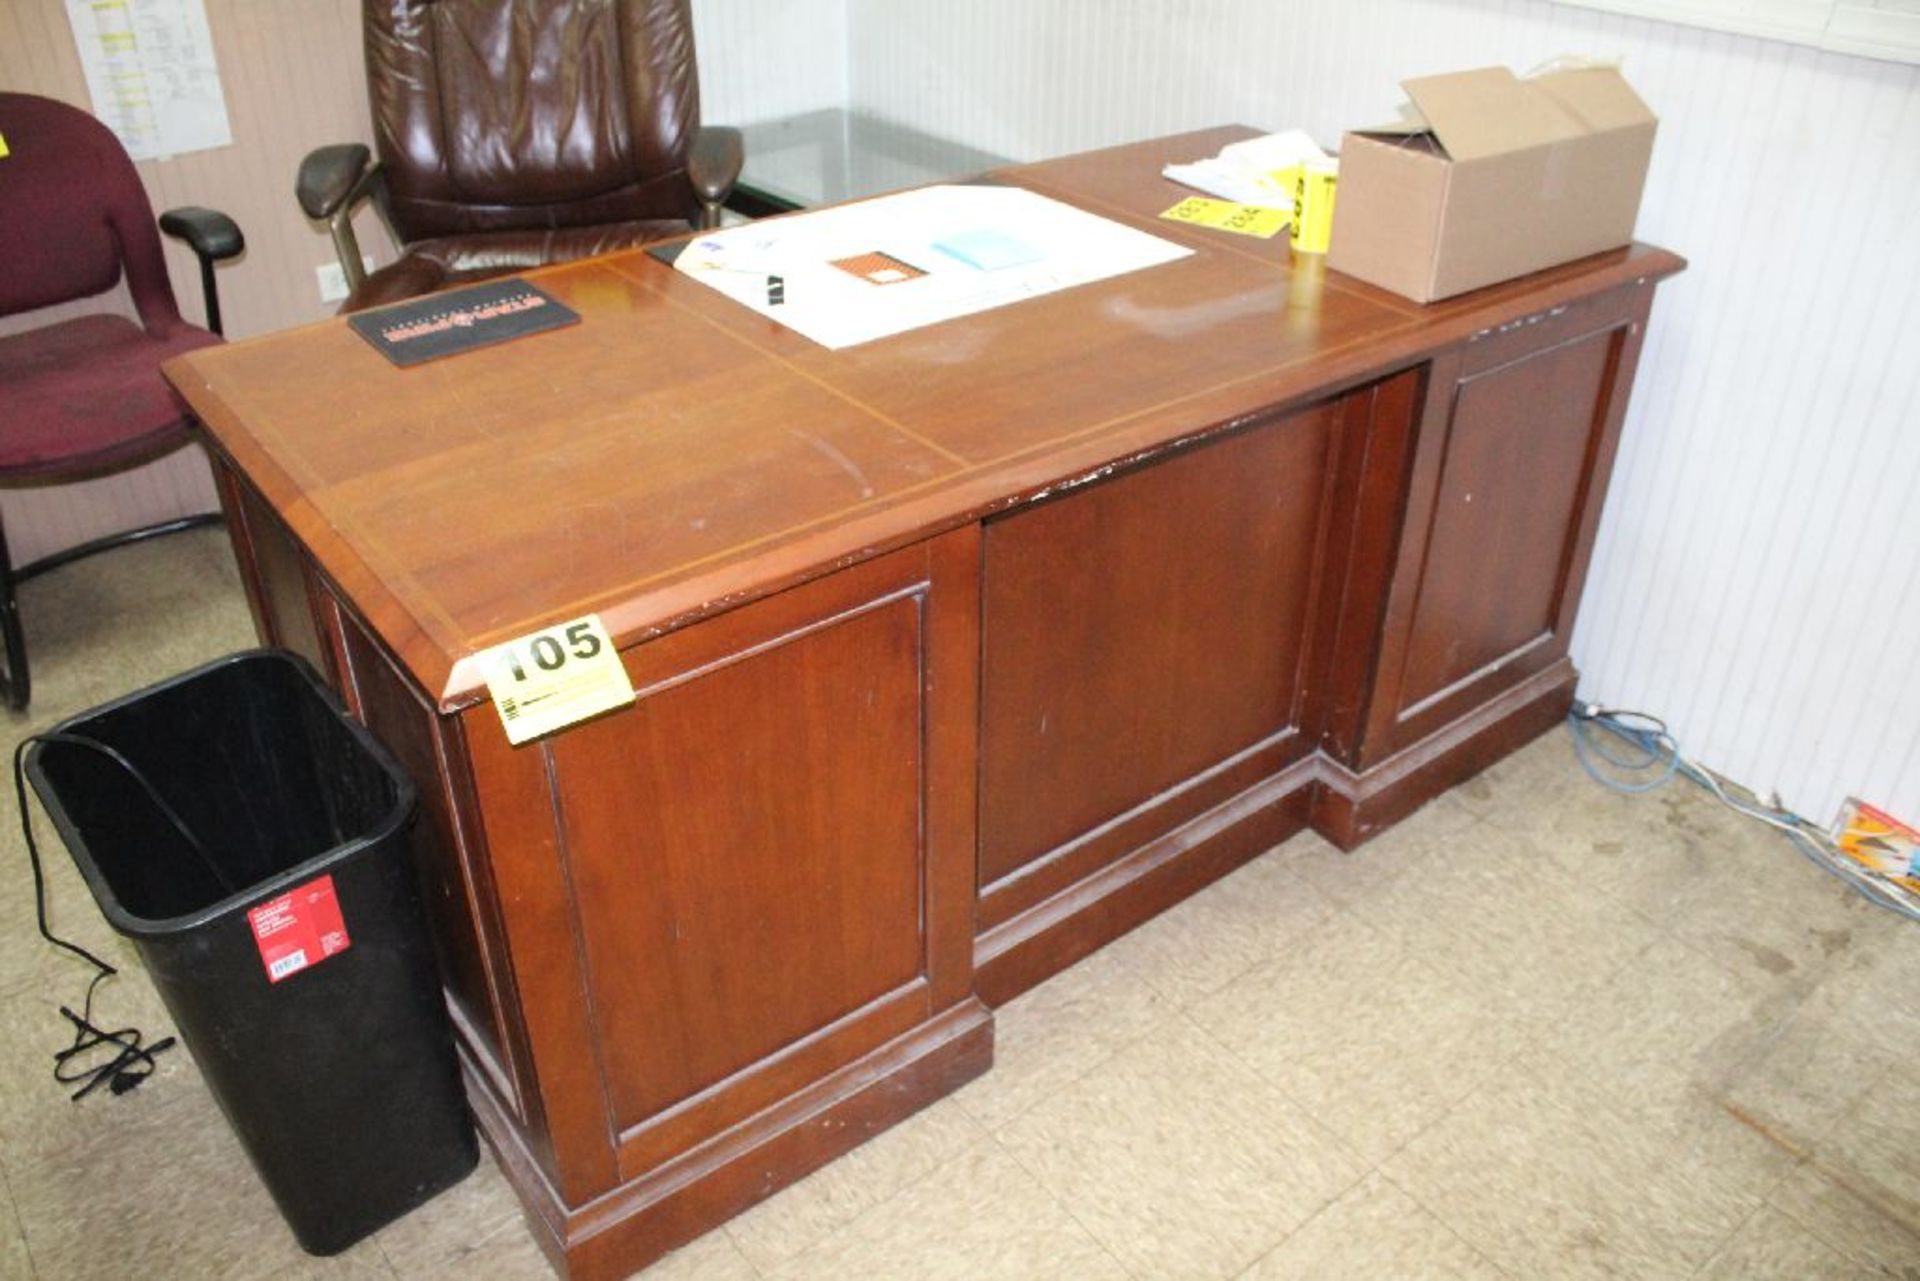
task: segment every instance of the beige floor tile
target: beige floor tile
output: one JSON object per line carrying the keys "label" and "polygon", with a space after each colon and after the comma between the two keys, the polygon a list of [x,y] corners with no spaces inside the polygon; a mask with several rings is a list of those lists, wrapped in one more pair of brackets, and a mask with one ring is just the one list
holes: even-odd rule
{"label": "beige floor tile", "polygon": [[1750,1114],[1735,1099],[1753,1100],[1753,1082],[1763,1079],[1794,1014],[1780,987],[1727,968],[1675,940],[1661,939],[1613,977],[1587,990],[1577,1002],[1577,1013],[1547,1026],[1540,1041],[1556,1054],[1545,1062],[1569,1066],[1578,1078],[1562,1084],[1563,1098],[1589,1089],[1603,1095],[1619,1109],[1661,1133],[1678,1148],[1707,1161],[1744,1192],[1762,1195],[1784,1178],[1795,1159],[1794,1151],[1767,1136],[1805,1124],[1804,1111],[1780,1116]]}
{"label": "beige floor tile", "polygon": [[1570,1070],[1538,1055],[1484,1086],[1442,1120],[1418,1136],[1382,1167],[1384,1174],[1499,1266],[1518,1276],[1685,1276],[1704,1263],[1758,1204],[1758,1197],[1723,1177],[1711,1163],[1673,1145],[1664,1134],[1588,1091],[1564,1098],[1549,1082],[1566,1080]]}
{"label": "beige floor tile", "polygon": [[0,1169],[0,1278],[22,1281],[27,1281],[34,1275],[24,1236],[12,1200],[10,1186],[5,1176],[4,1169]]}
{"label": "beige floor tile", "polygon": [[1502,1004],[1489,1001],[1435,967],[1409,955],[1355,919],[1341,916],[1308,932],[1285,954],[1235,981],[1190,1011],[1195,1021],[1373,1163],[1381,1161],[1503,1067],[1529,1044],[1530,1029]]}
{"label": "beige floor tile", "polygon": [[1815,1148],[1820,1165],[1906,1223],[1920,1226],[1920,1083],[1913,1078],[1911,1064],[1896,1065],[1867,1090]]}
{"label": "beige floor tile", "polygon": [[759,1281],[762,1275],[738,1248],[724,1231],[714,1231],[669,1254],[639,1274],[648,1281]]}
{"label": "beige floor tile", "polygon": [[1920,1004],[1905,998],[1912,974],[1920,970],[1920,925],[1881,912],[1869,924],[1876,928],[1858,930],[1852,943],[1811,982],[1801,977],[1809,1014],[1822,1017],[1834,1033],[1880,1047],[1904,1062],[1920,1061]]}
{"label": "beige floor tile", "polygon": [[1187,1006],[1292,945],[1301,932],[1332,915],[1334,905],[1293,870],[1290,862],[1277,849],[1243,867],[1112,943],[1108,949],[1177,1008]]}
{"label": "beige floor tile", "polygon": [[[436,1198],[374,1235],[381,1252],[402,1277],[450,1275],[505,1275],[535,1277],[551,1272],[535,1243],[517,1199],[489,1150],[484,1146],[474,1173]],[[522,1263],[538,1261],[539,1271],[520,1268]]]}
{"label": "beige floor tile", "polygon": [[[5,719],[0,738],[9,752],[23,735],[227,653],[256,643],[224,532],[215,528],[162,539],[91,558],[25,584],[21,596],[33,673],[33,704],[25,717]],[[17,814],[0,822],[0,994],[47,987],[64,992],[77,973],[83,986],[88,970],[37,938],[30,882]],[[50,887],[50,920],[56,932],[119,966],[135,964],[132,953],[100,916],[61,841],[35,803],[35,828]]]}
{"label": "beige floor tile", "polygon": [[[1870,1202],[1864,1194],[1877,1196],[1877,1189],[1852,1187],[1850,1172],[1837,1169],[1825,1171],[1810,1162],[1797,1168],[1770,1196],[1770,1203],[1852,1262],[1901,1279],[1920,1277],[1920,1221],[1913,1220],[1904,1206]],[[1848,1178],[1848,1187],[1837,1180]]]}
{"label": "beige floor tile", "polygon": [[938,1102],[729,1222],[725,1231],[739,1251],[758,1268],[767,1271],[798,1254],[940,1166],[946,1165],[975,1144],[987,1141],[987,1132],[950,1098]]}
{"label": "beige floor tile", "polygon": [[1324,1281],[1329,1278],[1418,1278],[1429,1281],[1496,1281],[1505,1274],[1405,1194],[1376,1172],[1331,1204],[1242,1274],[1243,1281]]}
{"label": "beige floor tile", "polygon": [[997,1132],[996,1138],[1110,1251],[1138,1276],[1224,1277],[1236,1274],[1361,1177],[1363,1166],[1290,1100],[1212,1041],[1192,1022],[1178,1017]]}
{"label": "beige floor tile", "polygon": [[1455,805],[1438,811],[1430,804],[1408,819],[1347,853],[1313,832],[1303,832],[1282,845],[1279,850],[1288,867],[1339,909],[1350,909],[1376,899],[1388,886],[1444,857],[1454,841],[1473,825]]}
{"label": "beige floor tile", "polygon": [[[404,1281],[429,1281],[434,1278],[460,1277],[484,1278],[488,1281],[554,1281],[554,1270],[523,1221],[492,1226],[470,1225],[468,1230],[474,1234],[465,1241],[458,1254],[440,1264],[424,1267],[393,1265],[394,1275]],[[415,1213],[431,1213],[430,1206]],[[699,1274],[687,1272],[680,1275],[691,1277]]]}
{"label": "beige floor tile", "polygon": [[1301,832],[1278,848],[1281,856],[1296,875],[1312,886],[1339,910],[1346,910],[1380,893],[1393,879],[1405,871],[1410,861],[1390,839],[1398,829],[1392,829],[1385,835],[1350,852],[1343,851],[1312,831]]}
{"label": "beige floor tile", "polygon": [[1576,778],[1584,778],[1574,758],[1567,730],[1559,725],[1448,792],[1456,804],[1481,818],[1522,801]]}
{"label": "beige floor tile", "polygon": [[301,1251],[208,1094],[198,1088],[173,1091],[160,1108],[125,1114],[126,1120],[33,1164],[8,1165],[7,1175],[34,1265],[43,1278],[78,1281],[150,1275],[158,1259],[175,1275],[249,1281],[255,1278],[379,1278],[393,1275],[376,1242],[367,1239],[335,1258],[317,1259]]}
{"label": "beige floor tile", "polygon": [[34,689],[29,723],[38,727],[171,676],[218,655],[257,644],[224,531],[216,527],[120,549],[59,570],[22,586],[20,601],[27,634]]}
{"label": "beige floor tile", "polygon": [[1718,877],[1716,866],[1739,847],[1698,822],[1702,810],[1684,799],[1697,789],[1682,781],[1645,796],[1618,795],[1583,777],[1560,783],[1552,797],[1537,797],[1505,806],[1487,819],[1489,825],[1513,836],[1538,853],[1570,884],[1578,884],[1664,926],[1697,894],[1710,893]]}
{"label": "beige floor tile", "polygon": [[1638,914],[1561,876],[1549,862],[1514,836],[1483,824],[1456,838],[1440,858],[1395,881],[1381,895],[1353,909],[1357,918],[1385,935],[1404,952],[1449,971],[1482,997],[1506,1001],[1519,1016],[1543,1023],[1563,1016],[1570,998],[1621,969],[1658,937],[1656,926]]}
{"label": "beige floor tile", "polygon": [[997,1129],[1075,1080],[1123,1046],[1136,1040],[1173,1014],[1173,1007],[1107,948],[1096,953],[995,1011],[995,1047],[993,1068],[953,1096],[962,1109],[988,1129]]}
{"label": "beige floor tile", "polygon": [[[72,1044],[70,1025],[57,1013],[60,1005],[82,1006],[85,981],[50,992],[31,991],[0,998],[0,1115],[0,1162],[16,1168],[49,1158],[65,1147],[97,1141],[107,1142],[119,1128],[161,1108],[183,1091],[204,1089],[188,1052],[179,1044],[158,1054],[154,1073],[143,1085],[124,1095],[112,1096],[104,1086],[81,1102],[70,1098],[79,1085],[61,1085],[52,1076],[54,1053]],[[138,1027],[148,1045],[174,1032],[172,1022],[144,974],[122,974],[103,982],[95,998],[94,1016],[98,1024],[109,1028]]]}
{"label": "beige floor tile", "polygon": [[1869,1038],[1844,1033],[1818,1001],[1804,1000],[1799,990],[1778,993],[1764,1023],[1742,1029],[1739,1038],[1725,1056],[1723,1097],[1730,1106],[1795,1149],[1816,1149],[1845,1113],[1889,1072],[1900,1070],[1900,1058]]}
{"label": "beige floor tile", "polygon": [[[94,972],[90,964],[51,944],[39,934],[32,878],[10,790],[4,819],[0,819],[0,996],[24,992],[65,994],[60,999],[69,1003],[80,1000]],[[48,924],[54,934],[124,971],[140,968],[134,948],[107,924],[60,838],[35,801],[30,801],[34,811],[36,840],[45,871]]]}
{"label": "beige floor tile", "polygon": [[886,1278],[890,1281],[986,1281],[991,1278],[1076,1281],[1096,1281],[1128,1275],[1055,1199],[994,1143],[980,1144],[873,1209],[768,1276],[786,1281],[840,1281],[845,1278]]}
{"label": "beige floor tile", "polygon": [[1696,1274],[1704,1281],[1806,1281],[1810,1278],[1866,1278],[1884,1275],[1878,1269],[1852,1262],[1800,1226],[1796,1221],[1765,1205]]}
{"label": "beige floor tile", "polygon": [[1899,922],[1808,862],[1789,841],[1756,824],[1751,837],[1721,852],[1698,883],[1677,896],[1679,910],[1666,924],[1670,932],[1734,968],[1746,967],[1762,975],[1812,983],[1880,944]]}

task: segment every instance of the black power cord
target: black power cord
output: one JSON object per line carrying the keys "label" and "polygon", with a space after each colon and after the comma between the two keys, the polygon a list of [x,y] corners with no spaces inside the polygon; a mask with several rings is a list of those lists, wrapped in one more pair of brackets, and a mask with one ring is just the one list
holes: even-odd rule
{"label": "black power cord", "polygon": [[74,734],[27,735],[16,747],[13,760],[15,789],[24,841],[31,866],[39,933],[49,942],[95,967],[79,1014],[63,1004],[58,1011],[73,1028],[73,1043],[54,1054],[54,1078],[65,1085],[80,1084],[71,1099],[78,1101],[106,1084],[113,1095],[125,1094],[145,1081],[156,1070],[156,1056],[177,1044],[171,1035],[147,1045],[138,1028],[102,1029],[93,1022],[93,1001],[100,984],[119,970],[83,947],[52,934],[47,920],[47,895],[44,871],[33,831],[25,784],[24,754],[33,742],[64,743],[102,752],[119,761],[137,779],[174,825],[204,857],[204,850],[186,831],[178,817],[122,755],[107,746]]}

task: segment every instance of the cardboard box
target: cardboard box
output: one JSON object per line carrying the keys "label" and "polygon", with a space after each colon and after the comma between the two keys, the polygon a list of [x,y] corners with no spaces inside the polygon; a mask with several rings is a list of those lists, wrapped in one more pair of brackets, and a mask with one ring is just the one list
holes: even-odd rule
{"label": "cardboard box", "polygon": [[1327,265],[1420,302],[1432,301],[1626,244],[1632,237],[1656,126],[1654,115],[1614,69],[1602,67],[1562,71],[1521,80],[1501,67],[1403,81],[1418,118],[1345,134],[1340,157],[1340,184]]}

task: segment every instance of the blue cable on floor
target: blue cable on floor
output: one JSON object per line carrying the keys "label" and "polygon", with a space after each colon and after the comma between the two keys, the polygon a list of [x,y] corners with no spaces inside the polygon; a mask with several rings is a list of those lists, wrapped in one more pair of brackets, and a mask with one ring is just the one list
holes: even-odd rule
{"label": "blue cable on floor", "polygon": [[[1873,904],[1920,922],[1920,910],[1894,887],[1880,881],[1831,848],[1822,832],[1802,817],[1784,809],[1747,806],[1729,796],[1717,778],[1685,758],[1663,720],[1648,714],[1577,702],[1567,715],[1576,758],[1589,776],[1610,790],[1631,795],[1653,791],[1680,774],[1705,789],[1729,808],[1784,832],[1803,856]],[[1637,754],[1618,753],[1596,736],[1597,726]],[[1658,773],[1647,779],[1624,778],[1608,773],[1608,768],[1629,773],[1658,769]]]}

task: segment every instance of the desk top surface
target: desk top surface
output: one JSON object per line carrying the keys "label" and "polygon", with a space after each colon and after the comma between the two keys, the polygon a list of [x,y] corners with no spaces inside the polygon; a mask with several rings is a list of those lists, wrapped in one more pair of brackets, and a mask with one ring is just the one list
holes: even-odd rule
{"label": "desk top surface", "polygon": [[224,451],[245,472],[428,694],[450,710],[483,694],[476,652],[554,622],[597,611],[623,645],[873,553],[1087,480],[1265,409],[1317,398],[1407,364],[1522,311],[1679,270],[1679,258],[1638,245],[1424,308],[1290,255],[1284,236],[1267,242],[1158,220],[1186,192],[1158,175],[1163,163],[1206,156],[1247,130],[1222,128],[1000,171],[996,176],[1189,246],[1197,252],[1172,263],[836,352],[761,318],[641,252],[528,273],[584,318],[581,324],[409,369],[394,368],[339,319],[187,355],[168,371]]}

